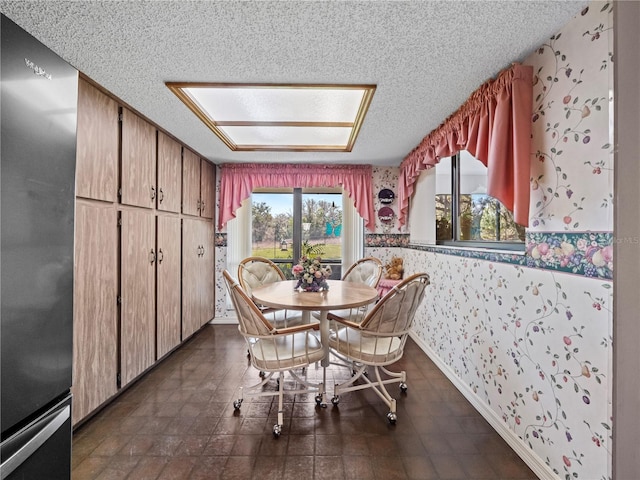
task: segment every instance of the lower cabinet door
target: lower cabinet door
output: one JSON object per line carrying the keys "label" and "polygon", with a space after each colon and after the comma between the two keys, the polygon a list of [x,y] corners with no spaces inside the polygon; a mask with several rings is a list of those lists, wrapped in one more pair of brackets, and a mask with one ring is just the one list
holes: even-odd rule
{"label": "lower cabinet door", "polygon": [[157,216],[157,317],[156,321],[157,327],[157,359],[159,359],[179,344],[181,340],[181,299],[180,295],[181,269],[181,251],[180,246],[181,238],[180,219],[176,217]]}
{"label": "lower cabinet door", "polygon": [[192,335],[199,327],[199,308],[200,288],[202,288],[199,282],[199,268],[203,245],[200,239],[199,231],[202,221],[194,219],[183,218],[182,231],[182,337],[183,341]]}
{"label": "lower cabinet door", "polygon": [[155,362],[155,273],[157,252],[155,242],[155,214],[140,210],[122,210],[121,215],[122,220],[121,234],[121,385],[125,386]]}
{"label": "lower cabinet door", "polygon": [[111,397],[117,393],[118,352],[117,297],[118,275],[117,251],[118,243],[117,210],[111,205],[77,201],[75,219],[74,313],[73,344],[73,378],[71,390],[74,398],[73,416],[72,421],[74,425],[84,418]]}

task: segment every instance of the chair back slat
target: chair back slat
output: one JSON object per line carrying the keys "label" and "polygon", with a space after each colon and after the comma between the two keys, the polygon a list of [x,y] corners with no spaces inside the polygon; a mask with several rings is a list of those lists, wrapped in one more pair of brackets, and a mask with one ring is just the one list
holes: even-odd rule
{"label": "chair back slat", "polygon": [[364,319],[360,327],[363,331],[381,334],[402,334],[410,330],[418,306],[424,297],[425,289],[429,282],[429,276],[425,273],[410,276],[397,285],[384,297],[380,300]]}
{"label": "chair back slat", "polygon": [[238,266],[238,281],[247,294],[251,295],[253,289],[258,287],[287,279],[281,269],[273,262],[267,258],[254,256],[243,259]]}
{"label": "chair back slat", "polygon": [[382,276],[383,267],[381,261],[374,257],[366,257],[355,262],[347,271],[343,276],[343,281],[358,282],[376,288]]}
{"label": "chair back slat", "polygon": [[275,330],[271,323],[267,320],[249,297],[242,289],[238,283],[233,279],[226,269],[223,273],[232,302],[236,311],[241,333],[250,336],[260,336],[267,335]]}

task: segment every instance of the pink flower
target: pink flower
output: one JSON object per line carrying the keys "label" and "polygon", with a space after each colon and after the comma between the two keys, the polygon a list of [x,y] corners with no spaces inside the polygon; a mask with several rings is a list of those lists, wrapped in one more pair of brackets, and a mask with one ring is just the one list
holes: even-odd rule
{"label": "pink flower", "polygon": [[298,275],[303,272],[303,268],[301,265],[297,264],[292,267],[292,272],[294,275]]}
{"label": "pink flower", "polygon": [[546,243],[540,243],[537,247],[541,255],[546,255],[549,250],[549,245]]}

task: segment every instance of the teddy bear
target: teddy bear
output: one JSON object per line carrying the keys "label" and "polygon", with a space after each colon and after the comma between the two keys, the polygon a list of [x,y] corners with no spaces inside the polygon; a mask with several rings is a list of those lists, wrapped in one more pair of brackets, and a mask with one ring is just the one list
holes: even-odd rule
{"label": "teddy bear", "polygon": [[385,267],[385,278],[394,280],[398,280],[402,279],[404,270],[403,263],[403,259],[400,257],[393,257],[389,263]]}

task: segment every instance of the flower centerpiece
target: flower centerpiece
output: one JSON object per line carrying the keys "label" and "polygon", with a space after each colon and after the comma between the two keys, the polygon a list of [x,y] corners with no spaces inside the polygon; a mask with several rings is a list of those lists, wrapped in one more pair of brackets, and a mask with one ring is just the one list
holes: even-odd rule
{"label": "flower centerpiece", "polygon": [[297,265],[293,266],[292,273],[298,281],[295,287],[297,289],[301,289],[305,291],[316,292],[330,289],[327,280],[332,273],[330,266],[322,266],[320,256],[313,258],[307,256],[303,256]]}

